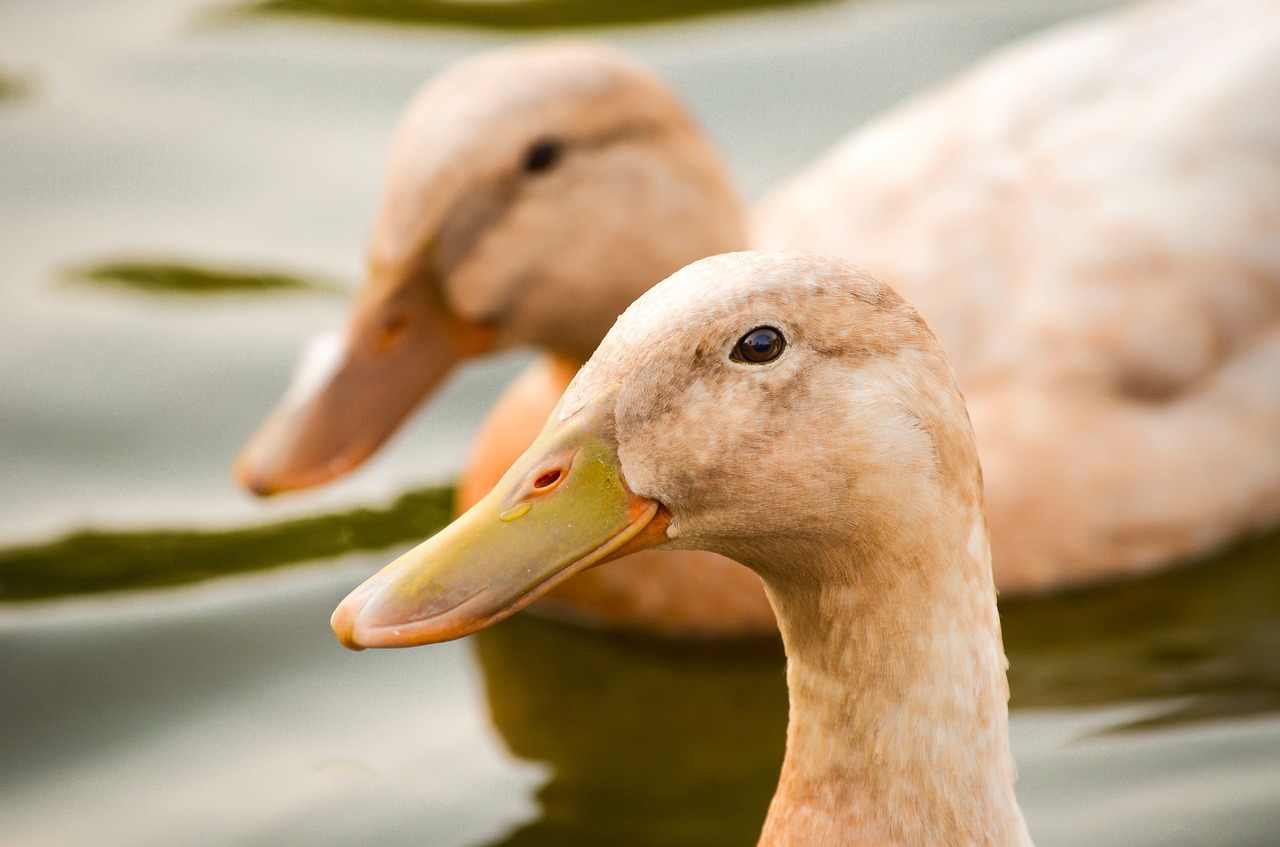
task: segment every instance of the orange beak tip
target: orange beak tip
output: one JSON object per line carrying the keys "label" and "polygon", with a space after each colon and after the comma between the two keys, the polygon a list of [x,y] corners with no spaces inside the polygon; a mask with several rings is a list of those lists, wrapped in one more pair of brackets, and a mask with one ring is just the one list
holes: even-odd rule
{"label": "orange beak tip", "polygon": [[372,593],[367,587],[362,586],[351,593],[340,603],[332,614],[330,623],[334,633],[342,645],[352,651],[362,651],[371,645],[363,642],[360,631],[361,629],[360,618]]}
{"label": "orange beak tip", "polygon": [[257,473],[255,468],[245,455],[241,454],[236,460],[232,467],[231,477],[239,488],[255,496],[265,498],[277,493],[276,489],[269,485],[263,477]]}

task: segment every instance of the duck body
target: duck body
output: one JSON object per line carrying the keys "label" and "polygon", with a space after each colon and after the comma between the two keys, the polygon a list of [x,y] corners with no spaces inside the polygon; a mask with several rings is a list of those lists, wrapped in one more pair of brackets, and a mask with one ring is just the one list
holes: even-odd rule
{"label": "duck body", "polygon": [[755,243],[843,255],[874,271],[916,305],[943,342],[964,386],[984,462],[998,583],[1003,590],[1041,589],[1138,572],[1193,556],[1280,519],[1280,203],[1280,111],[1262,106],[1280,95],[1280,6],[1270,2],[1192,2],[1150,4],[1077,24],[1013,48],[936,92],[917,99],[856,134],[763,201],[753,222]]}
{"label": "duck body", "polygon": [[[389,335],[412,377],[380,398],[342,399],[343,370],[304,402],[286,401],[240,460],[240,479],[259,492],[311,484],[352,467],[380,443],[458,358],[503,346],[534,345],[547,352],[498,404],[460,480],[460,509],[474,504],[533,439],[543,418],[624,305],[688,260],[754,245],[803,249],[850,258],[904,292],[933,326],[960,374],[983,460],[997,584],[1004,591],[1041,590],[1133,574],[1199,554],[1280,519],[1280,238],[1280,114],[1270,106],[1280,85],[1280,9],[1260,0],[1177,0],[1104,15],[1030,40],[876,121],[768,197],[749,221],[721,164],[669,89],[647,71],[605,47],[556,43],[481,56],[433,81],[410,109],[398,136],[366,281],[346,334],[349,350],[377,349]],[[770,633],[776,625],[756,575],[706,552],[645,551],[635,567],[604,564],[547,593],[539,608],[596,625],[694,637]],[[343,406],[359,405],[375,437],[329,433]],[[532,149],[548,139],[560,142],[553,166],[535,173],[523,168]],[[403,331],[406,299],[425,315],[435,332]],[[370,369],[350,384],[393,385]],[[520,79],[511,96],[500,82]]]}
{"label": "duck body", "polygon": [[[1007,734],[1007,687],[982,504],[981,470],[960,393],[945,356],[919,316],[889,288],[842,261],[787,253],[741,253],[703,259],[663,283],[631,306],[572,384],[536,442],[487,496],[450,527],[384,569],[351,594],[333,615],[336,634],[350,648],[408,646],[459,637],[508,615],[571,576],[597,564],[650,548],[711,550],[747,564],[762,577],[777,617],[788,658],[790,712],[785,763],[760,841],[761,845],[1030,844],[1015,797]],[[756,362],[735,357],[745,338],[763,326],[783,338],[773,358]]]}

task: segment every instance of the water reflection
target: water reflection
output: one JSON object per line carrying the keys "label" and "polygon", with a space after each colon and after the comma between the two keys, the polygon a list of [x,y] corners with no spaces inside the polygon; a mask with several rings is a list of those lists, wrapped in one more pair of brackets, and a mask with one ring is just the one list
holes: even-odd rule
{"label": "water reflection", "polygon": [[45,543],[0,549],[0,601],[33,599],[178,584],[234,573],[263,570],[309,560],[326,561],[353,551],[380,550],[430,536],[446,523],[452,511],[453,491],[451,486],[408,490],[387,507],[363,507],[258,525],[222,529],[80,530]]}
{"label": "water reflection", "polygon": [[1079,706],[1167,698],[1185,698],[1175,707],[1141,725],[1280,711],[1280,532],[1272,532],[1189,566],[1130,581],[1057,596],[1016,598],[1000,603],[1014,708]]}
{"label": "water reflection", "polygon": [[286,14],[346,20],[370,20],[403,24],[425,25],[456,24],[497,29],[539,29],[627,24],[684,18],[757,7],[797,5],[810,5],[831,0],[615,0],[605,3],[589,0],[509,0],[505,2],[454,0],[260,0],[242,7],[245,12],[256,14]]}
{"label": "water reflection", "polygon": [[487,681],[487,697],[493,721],[514,755],[551,765],[553,777],[538,793],[542,815],[501,842],[504,847],[574,844],[651,845],[738,845],[755,843],[776,783],[782,758],[787,709],[784,662],[779,641],[732,644],[692,644],[594,633],[522,614],[473,638]]}
{"label": "water reflection", "polygon": [[309,292],[336,294],[346,293],[344,286],[330,280],[311,278],[267,270],[240,270],[202,265],[179,261],[128,259],[101,262],[72,269],[65,275],[68,282],[103,287],[115,288],[155,295],[177,294],[201,296],[250,293]]}
{"label": "water reflection", "polygon": [[0,71],[0,101],[22,98],[31,94],[32,87],[30,82],[25,78],[6,73]]}

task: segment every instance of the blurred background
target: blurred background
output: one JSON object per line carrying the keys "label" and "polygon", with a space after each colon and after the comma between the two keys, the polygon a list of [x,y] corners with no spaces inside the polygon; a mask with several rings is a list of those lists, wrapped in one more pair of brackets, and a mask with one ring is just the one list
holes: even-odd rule
{"label": "blurred background", "polygon": [[[347,654],[330,635],[327,615],[352,586],[447,519],[451,484],[478,421],[527,356],[509,353],[468,366],[363,470],[319,491],[263,502],[239,492],[228,476],[232,457],[286,385],[304,338],[338,324],[360,273],[392,127],[417,86],[454,60],[494,46],[570,33],[616,43],[668,76],[726,155],[743,193],[753,199],[858,125],[1024,34],[1114,4],[1068,0],[645,3],[285,0],[230,5],[202,0],[5,0],[0,15],[0,845],[328,845],[753,844],[776,778],[786,709],[781,650],[774,642],[696,647],[593,633],[523,615],[467,641],[406,652]],[[1038,845],[1276,845],[1280,831],[1280,538],[1253,539],[1204,564],[1117,586],[1003,603],[1021,801]]]}

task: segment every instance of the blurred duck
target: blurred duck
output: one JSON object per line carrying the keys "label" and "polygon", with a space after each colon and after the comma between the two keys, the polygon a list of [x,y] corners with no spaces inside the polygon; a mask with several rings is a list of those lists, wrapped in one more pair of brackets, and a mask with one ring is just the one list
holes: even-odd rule
{"label": "blurred duck", "polygon": [[[636,63],[602,46],[563,43],[491,53],[460,64],[429,84],[411,105],[394,143],[385,195],[370,247],[369,273],[342,341],[331,341],[322,367],[310,367],[238,459],[237,475],[246,487],[263,494],[321,483],[356,466],[372,453],[460,358],[505,346],[532,345],[546,354],[504,394],[483,428],[459,489],[463,508],[479,499],[536,435],[542,419],[620,311],[656,280],[697,257],[754,245],[801,248],[851,258],[904,292],[935,329],[964,386],[984,465],[997,585],[1006,591],[1042,589],[1137,573],[1196,555],[1280,519],[1280,110],[1280,4],[1255,0],[1196,0],[1138,7],[1061,29],[1005,51],[960,79],[890,112],[763,201],[749,226],[719,158],[666,85]],[[680,635],[711,636],[770,631],[775,624],[756,576],[723,558],[685,552],[643,554],[636,563],[594,569],[550,593],[541,608],[594,623]]]}
{"label": "blurred duck", "polygon": [[653,288],[628,309],[569,387],[538,439],[491,492],[455,523],[379,572],[344,600],[332,617],[336,635],[351,648],[409,646],[458,638],[496,622],[578,571],[649,547],[713,550],[747,564],[762,577],[775,610],[788,658],[790,711],[785,762],[759,843],[766,845],[897,844],[1028,845],[1030,840],[1015,797],[1007,731],[1007,681],[982,503],[982,474],[964,403],[943,351],[918,314],[889,288],[845,262],[798,253],[732,253],[701,260]]}
{"label": "blurred duck", "polygon": [[[545,355],[514,383],[490,413],[459,481],[460,509],[478,500],[531,443],[567,385],[622,311],[653,284],[700,257],[741,248],[746,242],[742,205],[716,152],[664,81],[630,59],[601,45],[562,43],[489,53],[457,65],[424,87],[410,106],[393,141],[385,190],[371,240],[366,277],[343,335],[321,338],[303,364],[298,379],[237,460],[235,472],[242,485],[261,495],[323,483],[363,463],[461,359],[496,349],[532,345]],[[777,629],[758,577],[736,563],[707,553],[643,554],[631,568],[600,568],[565,586],[541,604],[543,610],[597,625],[696,637],[769,633]]]}

